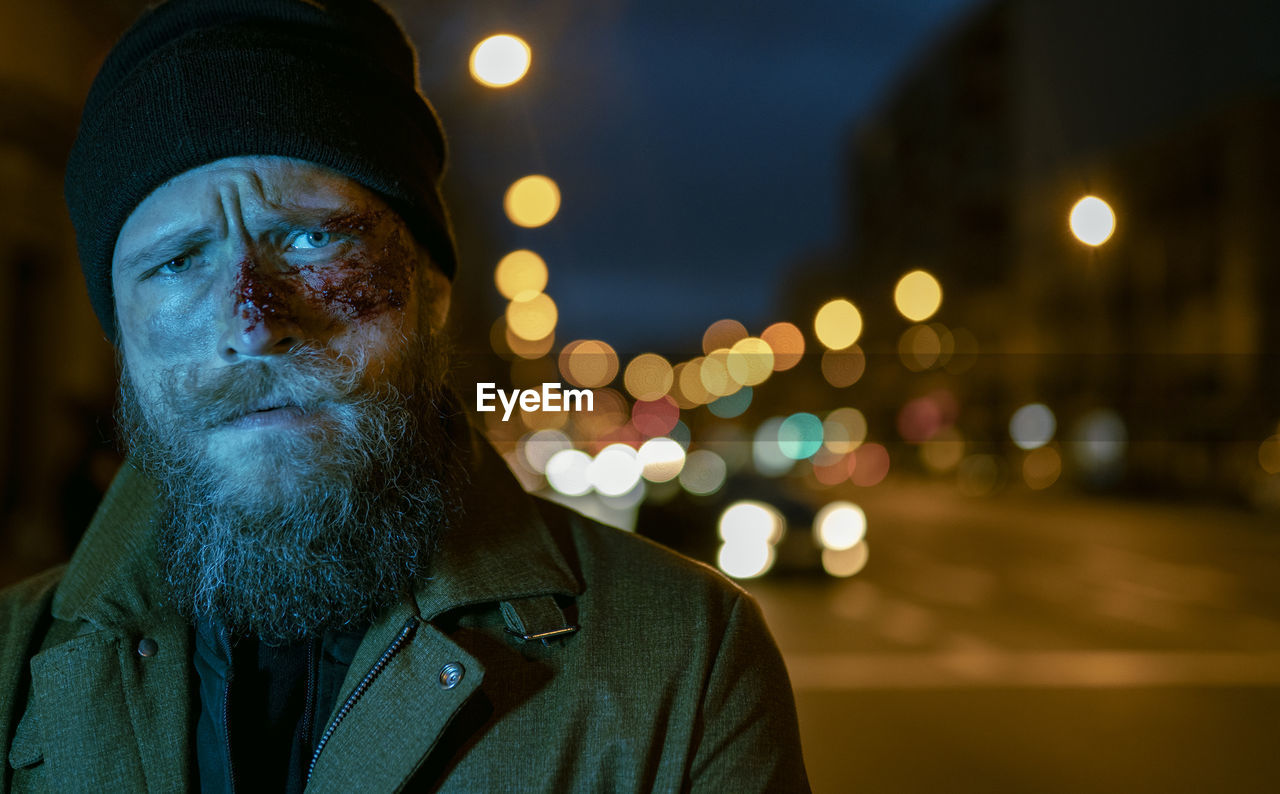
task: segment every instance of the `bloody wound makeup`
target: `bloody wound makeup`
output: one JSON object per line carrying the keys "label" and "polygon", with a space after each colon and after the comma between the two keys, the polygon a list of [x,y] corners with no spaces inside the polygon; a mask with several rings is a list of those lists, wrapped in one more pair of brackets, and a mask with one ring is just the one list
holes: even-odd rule
{"label": "bloody wound makeup", "polygon": [[385,239],[376,252],[370,253],[371,243],[387,212],[379,210],[343,214],[321,225],[318,230],[352,237],[357,240],[334,259],[263,270],[253,259],[246,258],[237,265],[234,293],[239,315],[247,324],[245,331],[254,331],[260,322],[299,322],[301,314],[329,318],[330,323],[369,318],[390,310],[403,308],[408,297],[416,260],[398,224],[385,233]]}

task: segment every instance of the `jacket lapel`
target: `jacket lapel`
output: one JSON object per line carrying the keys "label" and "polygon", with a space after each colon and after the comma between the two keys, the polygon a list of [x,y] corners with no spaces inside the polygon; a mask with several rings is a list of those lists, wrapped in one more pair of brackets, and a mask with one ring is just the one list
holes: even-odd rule
{"label": "jacket lapel", "polygon": [[[116,477],[68,569],[52,605],[53,616],[77,628],[78,636],[45,649],[31,660],[33,709],[39,717],[46,761],[61,779],[94,781],[98,790],[180,790],[186,787],[189,753],[191,639],[187,622],[160,602],[159,570],[150,530],[157,510],[154,490],[149,481],[126,464]],[[138,653],[141,640],[149,640],[149,656]]]}

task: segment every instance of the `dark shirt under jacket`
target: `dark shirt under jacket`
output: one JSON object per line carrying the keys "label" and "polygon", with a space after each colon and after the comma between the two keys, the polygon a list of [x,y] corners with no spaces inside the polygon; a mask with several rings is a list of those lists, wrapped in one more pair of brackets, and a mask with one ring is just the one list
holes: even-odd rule
{"label": "dark shirt under jacket", "polygon": [[342,683],[365,631],[328,631],[319,639],[274,647],[251,637],[231,640],[222,629],[205,621],[198,623],[193,661],[198,677],[201,708],[196,735],[200,785],[202,792],[301,792],[305,787],[308,766],[316,744],[336,705]]}

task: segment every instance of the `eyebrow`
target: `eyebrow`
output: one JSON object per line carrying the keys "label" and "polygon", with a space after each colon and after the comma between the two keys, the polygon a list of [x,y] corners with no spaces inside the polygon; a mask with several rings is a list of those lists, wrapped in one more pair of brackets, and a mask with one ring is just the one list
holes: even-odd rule
{"label": "eyebrow", "polygon": [[178,256],[185,252],[206,244],[214,237],[213,230],[207,226],[196,229],[178,232],[163,236],[149,243],[137,251],[122,259],[117,269],[126,273],[164,257]]}
{"label": "eyebrow", "polygon": [[[384,214],[378,210],[345,204],[331,207],[307,207],[292,205],[273,207],[270,213],[272,218],[264,227],[272,232],[287,231],[302,228],[314,228],[328,231],[352,233],[375,230]],[[118,268],[120,272],[127,273],[145,265],[178,256],[208,243],[215,238],[214,230],[207,225],[196,229],[177,232],[159,238],[121,260]]]}

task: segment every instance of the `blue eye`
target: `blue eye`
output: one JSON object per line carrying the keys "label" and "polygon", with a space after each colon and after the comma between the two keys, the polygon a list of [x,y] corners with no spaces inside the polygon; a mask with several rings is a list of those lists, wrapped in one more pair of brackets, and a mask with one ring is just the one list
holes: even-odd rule
{"label": "blue eye", "polygon": [[169,273],[181,273],[191,268],[191,259],[187,256],[181,256],[168,261],[161,265],[157,270]]}
{"label": "blue eye", "polygon": [[334,235],[326,231],[313,231],[301,232],[294,236],[290,242],[290,247],[299,250],[313,250],[323,248],[327,246],[333,242]]}

